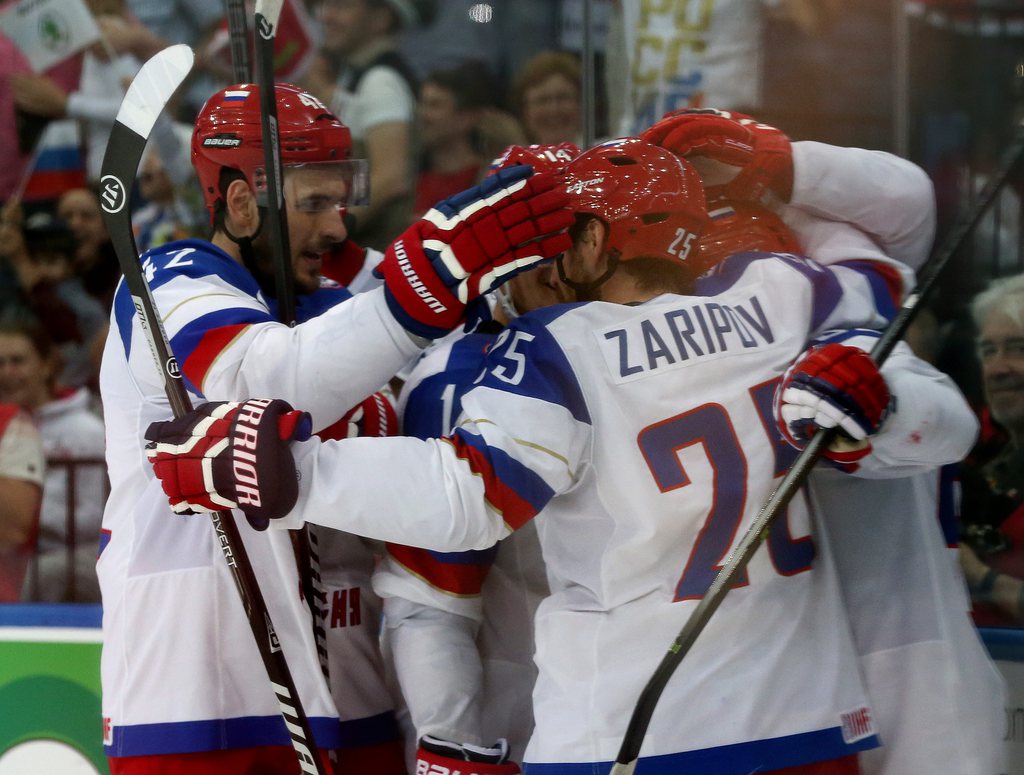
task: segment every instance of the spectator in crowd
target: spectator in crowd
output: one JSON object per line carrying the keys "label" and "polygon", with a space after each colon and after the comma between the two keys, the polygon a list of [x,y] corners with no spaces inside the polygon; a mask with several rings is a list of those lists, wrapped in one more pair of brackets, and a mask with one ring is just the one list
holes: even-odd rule
{"label": "spectator in crowd", "polygon": [[409,224],[411,209],[411,142],[416,96],[416,82],[411,70],[396,47],[396,36],[402,29],[420,23],[421,17],[413,0],[321,0],[318,7],[323,35],[323,54],[306,75],[306,87],[320,98],[351,130],[356,156],[367,158],[370,169],[370,204],[353,210],[355,225],[350,234],[359,244],[381,250]]}
{"label": "spectator in crowd", "polygon": [[195,66],[182,95],[179,115],[183,118],[194,116],[214,87],[214,82],[221,82],[230,76],[222,71],[219,61],[202,56],[207,44],[215,34],[224,16],[224,3],[205,0],[126,0],[128,14],[99,14],[97,20],[103,33],[117,51],[134,55],[140,61],[145,61],[158,51],[171,44],[185,43],[198,53]]}
{"label": "spectator in crowd", "polygon": [[485,108],[490,104],[494,87],[480,63],[466,63],[455,68],[433,72],[421,85],[417,112],[419,145],[421,150],[420,167],[416,182],[414,213],[418,218],[438,201],[472,186],[481,177],[488,159],[483,156],[479,131]]}
{"label": "spectator in crowd", "polygon": [[[44,117],[27,114],[17,106],[9,77],[16,74],[30,74],[31,69],[25,56],[9,38],[0,33],[0,147],[5,148],[5,163],[0,168],[0,199],[5,201],[18,192],[30,170],[26,167],[33,161],[33,153],[48,120]],[[73,56],[59,63],[44,73],[63,89],[71,92],[76,86],[81,74],[81,56]]]}
{"label": "spectator in crowd", "polygon": [[515,76],[513,87],[515,106],[530,143],[555,145],[565,142],[581,145],[581,70],[578,60],[572,55],[564,52],[546,51],[538,54],[528,61]]}
{"label": "spectator in crowd", "polygon": [[[62,388],[57,379],[60,369],[60,355],[43,327],[27,323],[0,324],[0,363],[5,364],[0,374],[0,401],[17,404],[31,413],[38,427],[45,457],[49,461],[43,485],[36,566],[29,576],[28,599],[50,601],[99,602],[99,590],[94,569],[103,503],[106,495],[103,422],[93,410],[94,399],[88,388]],[[74,532],[68,533],[68,509],[72,507],[75,515]],[[72,464],[78,459],[93,459],[95,464],[76,467]],[[73,465],[54,464],[66,460]]]}
{"label": "spectator in crowd", "polygon": [[[174,124],[172,130],[183,153],[177,155],[187,169],[187,174],[181,174],[182,170],[169,169],[155,145],[152,141],[145,151],[138,175],[138,189],[146,204],[132,213],[132,225],[138,249],[142,252],[171,241],[197,236],[203,231],[208,220],[202,205],[201,192],[188,160],[192,127],[182,124]],[[176,185],[175,179],[182,180]]]}
{"label": "spectator in crowd", "polygon": [[0,320],[30,322],[41,325],[61,351],[63,366],[61,384],[77,386],[88,383],[96,377],[98,364],[93,355],[94,345],[105,337],[107,315],[97,300],[88,295],[73,270],[74,238],[67,225],[44,211],[35,213],[21,226],[21,208],[13,202],[4,208],[0,260],[0,273],[4,276]]}
{"label": "spectator in crowd", "polygon": [[[133,77],[140,65],[140,61],[130,54],[117,54],[107,45],[96,43],[84,55],[81,79],[76,90],[68,91],[48,76],[30,73],[12,74],[9,80],[16,106],[26,112],[52,119],[72,118],[80,121],[84,126],[86,153],[86,177],[93,182],[98,181],[103,156],[111,128],[123,97],[127,79]],[[123,0],[89,0],[88,4],[94,15],[124,13]]]}
{"label": "spectator in crowd", "polygon": [[[0,602],[16,602],[19,598],[27,564],[35,541],[42,490],[44,465],[42,449],[38,433],[29,414],[16,404],[0,403]],[[7,363],[0,356],[0,376],[7,371]]]}
{"label": "spectator in crowd", "polygon": [[977,348],[986,400],[992,418],[1007,434],[1006,441],[995,455],[974,467],[964,466],[964,537],[960,549],[961,559],[975,605],[975,619],[980,625],[1024,625],[1024,273],[996,281],[973,301],[972,311],[978,332]]}
{"label": "spectator in crowd", "polygon": [[116,255],[103,219],[98,195],[89,187],[67,190],[57,201],[57,216],[67,223],[73,234],[77,245],[74,261],[75,272],[81,279],[85,290],[100,302],[105,310],[110,310],[114,292],[121,275]]}

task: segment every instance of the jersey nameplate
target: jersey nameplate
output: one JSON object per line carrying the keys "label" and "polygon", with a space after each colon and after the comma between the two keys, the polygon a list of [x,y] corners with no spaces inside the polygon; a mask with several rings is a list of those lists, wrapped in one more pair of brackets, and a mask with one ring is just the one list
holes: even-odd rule
{"label": "jersey nameplate", "polygon": [[695,363],[764,348],[775,342],[775,336],[762,304],[755,293],[746,301],[729,305],[708,301],[677,307],[663,313],[664,305],[641,317],[635,318],[623,326],[609,327],[595,332],[607,366],[615,382],[621,383]]}

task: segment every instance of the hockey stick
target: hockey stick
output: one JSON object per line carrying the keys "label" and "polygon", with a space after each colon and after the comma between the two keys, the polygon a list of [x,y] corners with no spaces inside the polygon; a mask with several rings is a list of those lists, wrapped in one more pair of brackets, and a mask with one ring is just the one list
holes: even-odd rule
{"label": "hockey stick", "polygon": [[[257,0],[255,7],[257,82],[260,90],[261,120],[265,165],[266,205],[264,209],[264,220],[274,259],[275,281],[279,320],[290,326],[295,326],[295,307],[294,281],[283,191],[283,171],[281,162],[277,112],[274,83],[273,50],[283,0]],[[314,639],[322,674],[330,681],[325,626],[326,592],[322,583],[317,540],[315,530],[307,526],[291,533],[298,568],[307,602],[311,610]]]}
{"label": "hockey stick", "polygon": [[[165,49],[146,62],[130,85],[115,120],[102,164],[101,196],[104,219],[137,314],[175,417],[180,417],[191,411],[192,405],[144,275],[132,230],[129,206],[137,170],[150,133],[166,104],[192,68],[193,54],[188,46],[179,44]],[[316,752],[314,739],[269,614],[233,517],[229,511],[211,514],[217,538],[241,598],[251,629],[277,699],[302,772],[327,775]]]}
{"label": "hockey stick", "polygon": [[[763,541],[775,520],[796,493],[834,437],[836,430],[818,431],[798,456],[778,486],[771,494],[733,552],[693,611],[639,696],[610,775],[632,775],[655,707],[666,684],[734,583]],[[1024,124],[1021,124],[976,201],[947,236],[939,248],[924,265],[916,286],[907,297],[896,316],[882,334],[870,353],[872,358],[881,367],[918,312],[922,301],[932,290],[941,272],[981,219],[1024,150]]]}
{"label": "hockey stick", "polygon": [[261,124],[265,165],[264,175],[265,195],[265,210],[264,221],[274,258],[274,275],[279,320],[289,325],[294,325],[295,315],[294,282],[286,215],[283,198],[283,172],[280,159],[280,148],[278,132],[278,117],[275,97],[273,63],[273,45],[283,0],[257,0],[255,8],[256,52],[256,79],[260,88]]}
{"label": "hockey stick", "polygon": [[225,8],[228,25],[229,43],[233,82],[237,84],[251,82],[251,71],[249,59],[249,45],[245,6],[245,0],[225,0]]}

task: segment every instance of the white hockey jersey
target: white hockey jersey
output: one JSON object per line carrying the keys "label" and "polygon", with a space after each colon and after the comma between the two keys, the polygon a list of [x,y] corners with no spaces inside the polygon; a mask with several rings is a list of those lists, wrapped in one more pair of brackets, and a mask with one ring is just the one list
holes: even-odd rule
{"label": "white hockey jersey", "polygon": [[[414,543],[439,551],[488,547],[544,510],[536,524],[552,589],[536,617],[535,731],[526,752],[525,773],[585,773],[615,757],[637,694],[782,472],[770,406],[775,383],[809,338],[832,326],[880,325],[878,288],[859,268],[824,269],[792,255],[747,254],[733,257],[702,283],[703,297],[661,296],[636,306],[595,303],[548,308],[520,318],[501,337],[477,386],[463,398],[465,421],[450,440],[380,439],[294,445],[303,494],[295,511],[275,527],[293,526],[304,519],[387,540]],[[797,497],[750,565],[662,696],[640,754],[647,771],[739,773],[785,767],[844,756],[878,744],[829,555],[814,544],[805,501]]]}
{"label": "white hockey jersey", "polygon": [[[161,381],[126,286],[122,283],[115,296],[100,378],[104,408],[111,493],[103,517],[104,536],[97,568],[103,597],[102,704],[107,755],[130,756],[290,743],[236,590],[208,519],[175,519],[145,457],[143,433],[151,422],[172,416]],[[336,286],[298,299],[299,326],[280,325],[251,275],[228,255],[207,242],[192,240],[167,245],[143,256],[143,268],[186,385],[194,400],[238,400],[261,395],[277,395],[312,412],[315,429],[327,426],[380,386],[418,350],[388,311],[380,289],[353,297]],[[316,658],[308,610],[299,597],[296,564],[287,534],[255,532],[240,518],[239,529],[319,746],[337,748],[344,736]]]}
{"label": "white hockey jersey", "polygon": [[[374,589],[384,597],[385,633],[411,726],[407,733],[408,755],[414,755],[417,738],[423,734],[486,747],[499,738],[507,739],[512,760],[520,762],[533,727],[532,690],[537,672],[533,664],[533,617],[539,604],[549,591],[535,526],[531,521],[489,550],[442,553],[390,543],[385,558],[374,575]],[[423,354],[404,383],[399,403],[403,434],[423,439],[450,434],[462,410],[462,399],[482,370],[487,351],[499,335],[496,331],[443,339]]]}
{"label": "white hockey jersey", "polygon": [[[818,516],[816,536],[835,559],[842,595],[883,746],[861,755],[863,775],[897,775],[922,771],[939,775],[998,775],[1006,770],[1005,749],[1001,742],[1006,689],[969,616],[970,603],[957,554],[955,471],[940,471],[941,466],[961,460],[973,445],[979,424],[965,399],[950,378],[910,354],[908,346],[900,344],[881,369],[895,400],[895,410],[872,440],[872,450],[852,476],[820,466],[809,476],[808,487]],[[829,338],[869,349],[878,334],[862,332]]]}
{"label": "white hockey jersey", "polygon": [[[956,554],[955,515],[945,514],[946,541],[938,514],[954,510],[949,471],[940,474],[939,466],[960,460],[973,443],[977,423],[962,395],[948,378],[920,361],[908,359],[903,345],[895,349],[883,372],[897,401],[897,411],[873,439],[873,453],[864,459],[854,477],[820,466],[807,481],[819,514],[817,537],[835,555],[841,588],[882,744],[859,757],[863,775],[901,775],[924,772],[940,775],[992,775],[1005,771],[1004,748],[999,738],[1006,689],[966,612],[970,607]],[[889,154],[804,141],[794,143],[794,191],[780,215],[797,234],[803,248],[820,263],[899,260],[916,270],[927,259],[935,230],[935,208],[931,182],[919,167]]]}

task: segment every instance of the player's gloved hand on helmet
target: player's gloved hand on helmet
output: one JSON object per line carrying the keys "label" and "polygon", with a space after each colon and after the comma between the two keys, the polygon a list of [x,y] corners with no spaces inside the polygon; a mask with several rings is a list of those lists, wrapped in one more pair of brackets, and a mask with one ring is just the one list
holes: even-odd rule
{"label": "player's gloved hand on helmet", "polygon": [[837,343],[829,343],[808,349],[787,371],[776,392],[774,410],[776,421],[785,439],[794,447],[802,449],[819,428],[839,428],[839,433],[824,455],[847,470],[855,470],[858,461],[871,452],[870,436],[878,432],[889,413],[892,401],[888,386],[870,355],[858,348]]}
{"label": "player's gloved hand on helmet", "polygon": [[499,171],[476,186],[437,203],[425,216],[400,235],[388,248],[377,272],[384,277],[387,302],[393,315],[411,334],[434,339],[455,328],[465,317],[467,305],[524,270],[564,252],[572,243],[566,231],[575,219],[560,177],[552,173],[533,174],[532,167],[520,165]]}
{"label": "player's gloved hand on helmet", "polygon": [[287,515],[295,505],[298,493],[298,481],[290,442],[310,438],[311,420],[309,413],[294,410],[283,400],[251,399],[244,402],[210,402],[175,420],[152,423],[146,431],[146,453],[175,513],[190,514],[238,508],[244,512],[251,526],[258,530],[265,530],[270,520]]}
{"label": "player's gloved hand on helmet", "polygon": [[351,409],[339,420],[315,435],[324,440],[331,440],[362,437],[380,437],[398,435],[398,422],[396,410],[389,394],[383,391],[377,391]]}
{"label": "player's gloved hand on helmet", "polygon": [[509,753],[507,740],[499,739],[491,748],[450,742],[429,735],[425,735],[420,738],[416,756],[415,772],[420,773],[449,772],[464,775],[517,775],[521,772],[518,765],[508,760]]}
{"label": "player's gloved hand on helmet", "polygon": [[694,157],[703,157],[739,170],[732,179],[720,184],[705,178],[709,196],[719,194],[731,200],[761,202],[769,191],[784,201],[790,200],[793,184],[793,159],[790,139],[779,130],[740,113],[708,109],[683,109],[669,113],[641,134],[642,139],[694,162],[700,172],[705,173]]}

